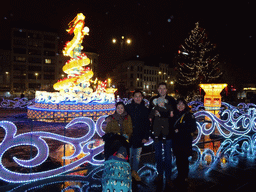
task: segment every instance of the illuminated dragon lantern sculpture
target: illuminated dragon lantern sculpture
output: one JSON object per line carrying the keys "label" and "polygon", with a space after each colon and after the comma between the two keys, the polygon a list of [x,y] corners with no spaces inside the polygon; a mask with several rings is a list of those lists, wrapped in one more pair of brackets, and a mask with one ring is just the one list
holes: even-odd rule
{"label": "illuminated dragon lantern sculpture", "polygon": [[[67,77],[59,80],[53,86],[54,89],[59,92],[55,92],[37,91],[36,94],[35,105],[29,108],[28,113],[28,117],[34,119],[34,118],[38,119],[37,116],[45,116],[46,113],[47,118],[52,118],[54,115],[49,114],[45,111],[38,114],[41,108],[48,110],[52,108],[58,117],[62,112],[62,117],[64,110],[68,110],[65,114],[69,116],[75,116],[67,114],[72,111],[72,114],[77,113],[77,110],[90,110],[90,112],[86,111],[87,112],[83,111],[82,116],[85,112],[87,116],[95,116],[95,111],[91,110],[107,110],[114,108],[115,97],[114,93],[117,89],[109,87],[107,89],[107,80],[103,81],[93,80],[90,79],[94,76],[93,72],[88,65],[90,64],[90,60],[85,54],[81,52],[83,48],[82,44],[84,36],[89,34],[89,28],[84,26],[84,21],[85,17],[81,12],[69,23],[69,29],[66,31],[70,34],[75,34],[72,40],[66,43],[66,45],[63,50],[63,56],[69,56],[70,60],[66,62],[62,69],[67,75]],[[92,81],[97,85],[95,91],[91,86]],[[108,113],[101,113],[101,115],[105,115],[111,112],[108,111]],[[81,116],[81,114],[76,114],[77,115],[74,117]],[[39,119],[45,119],[40,117]],[[57,111],[60,109],[62,111]],[[88,106],[83,105],[87,104]]]}
{"label": "illuminated dragon lantern sculpture", "polygon": [[66,46],[63,51],[63,55],[71,57],[71,59],[67,62],[66,63],[63,68],[63,71],[67,74],[68,78],[63,79],[54,84],[53,88],[61,92],[70,92],[68,93],[83,91],[81,90],[85,88],[88,90],[84,92],[90,93],[93,91],[90,87],[89,89],[90,84],[90,80],[93,76],[93,72],[88,68],[89,67],[85,68],[84,67],[90,64],[90,60],[85,54],[81,54],[81,50],[84,48],[81,46],[84,36],[84,35],[88,35],[89,29],[88,27],[84,27],[84,22],[85,16],[81,13],[79,13],[75,18],[74,20],[69,23],[69,29],[67,30],[69,34],[75,33],[74,34],[74,38],[69,42],[67,42]]}

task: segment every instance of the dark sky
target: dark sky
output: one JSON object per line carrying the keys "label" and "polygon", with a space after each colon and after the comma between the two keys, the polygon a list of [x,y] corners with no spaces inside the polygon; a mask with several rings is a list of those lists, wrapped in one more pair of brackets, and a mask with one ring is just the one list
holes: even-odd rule
{"label": "dark sky", "polygon": [[[158,0],[157,1],[145,0],[89,0],[72,0],[45,0],[41,1],[35,0],[11,0],[4,3],[0,8],[1,26],[10,22],[19,22],[23,21],[31,23],[31,25],[41,25],[57,29],[61,35],[61,39],[65,42],[72,39],[72,36],[68,36],[64,30],[68,28],[68,23],[75,17],[77,13],[81,12],[86,16],[85,25],[90,28],[90,35],[85,37],[83,45],[89,49],[96,49],[100,56],[100,63],[102,72],[109,71],[122,59],[127,59],[138,55],[142,58],[156,55],[169,56],[171,59],[191,30],[195,27],[195,23],[199,21],[201,27],[205,28],[212,43],[216,44],[222,60],[226,62],[228,67],[232,67],[238,70],[255,64],[254,56],[256,51],[254,47],[255,41],[255,3],[252,1],[239,0],[235,1],[210,1]],[[120,57],[120,44],[113,45],[111,41],[113,37],[120,37],[123,35],[132,39],[132,44],[129,46],[124,46],[123,58]],[[4,38],[3,33],[0,38]]]}

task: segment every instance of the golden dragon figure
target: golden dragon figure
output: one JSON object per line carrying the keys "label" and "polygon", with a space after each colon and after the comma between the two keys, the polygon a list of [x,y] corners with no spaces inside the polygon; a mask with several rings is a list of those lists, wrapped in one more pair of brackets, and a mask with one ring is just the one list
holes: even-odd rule
{"label": "golden dragon figure", "polygon": [[72,58],[68,61],[66,63],[63,67],[63,71],[68,75],[68,78],[65,78],[60,80],[52,86],[56,90],[63,91],[67,89],[71,92],[77,85],[81,83],[86,84],[83,86],[88,86],[90,78],[92,78],[93,74],[92,70],[86,69],[83,67],[90,64],[90,60],[85,54],[81,54],[81,50],[84,48],[81,46],[84,36],[89,34],[89,29],[88,27],[84,27],[84,22],[85,16],[81,13],[79,13],[69,24],[69,29],[67,29],[68,34],[73,34],[74,32],[74,36],[72,40],[68,42],[67,43],[63,51],[63,55],[71,57]]}

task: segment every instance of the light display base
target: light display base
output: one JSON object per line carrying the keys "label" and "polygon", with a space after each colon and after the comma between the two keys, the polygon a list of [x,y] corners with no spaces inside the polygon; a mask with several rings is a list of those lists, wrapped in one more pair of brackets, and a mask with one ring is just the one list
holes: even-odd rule
{"label": "light display base", "polygon": [[31,106],[28,107],[27,114],[28,118],[31,119],[38,121],[53,122],[69,122],[73,119],[77,117],[89,117],[96,121],[100,116],[113,114],[115,110],[115,103],[86,104],[80,103],[82,104],[53,104],[39,103],[35,103],[35,105]]}

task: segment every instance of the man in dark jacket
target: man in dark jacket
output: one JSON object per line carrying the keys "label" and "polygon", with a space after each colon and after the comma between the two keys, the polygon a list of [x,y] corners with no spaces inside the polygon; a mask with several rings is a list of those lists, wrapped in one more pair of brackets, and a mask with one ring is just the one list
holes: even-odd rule
{"label": "man in dark jacket", "polygon": [[[163,173],[165,172],[166,183],[166,187],[170,186],[171,184],[172,161],[172,138],[174,133],[173,126],[174,123],[173,118],[170,117],[169,120],[170,127],[169,128],[169,133],[167,137],[166,136],[166,140],[165,144],[162,140],[162,136],[160,134],[159,138],[159,142],[154,142],[155,153],[155,157],[157,166],[156,166],[158,173],[158,175],[155,181],[162,186],[163,182]],[[158,89],[157,89],[159,94],[156,96],[151,98],[150,101],[150,108],[149,106],[150,112],[153,107],[153,100],[157,98],[161,97],[167,100],[168,100],[168,104],[172,106],[175,115],[176,112],[177,114],[176,100],[172,97],[167,95],[167,84],[163,82],[158,85]],[[162,149],[163,143],[164,145],[164,158],[165,156],[164,160],[162,154]],[[154,121],[154,120],[155,119],[151,120]]]}
{"label": "man in dark jacket", "polygon": [[150,123],[148,118],[149,114],[149,110],[145,105],[145,103],[143,99],[143,95],[141,91],[134,91],[133,96],[132,103],[127,105],[126,108],[127,113],[131,116],[133,128],[133,133],[130,140],[131,147],[130,154],[130,161],[132,169],[132,175],[136,181],[141,181],[141,179],[137,172],[139,167],[140,155],[142,150],[142,146],[146,143],[149,137]]}

